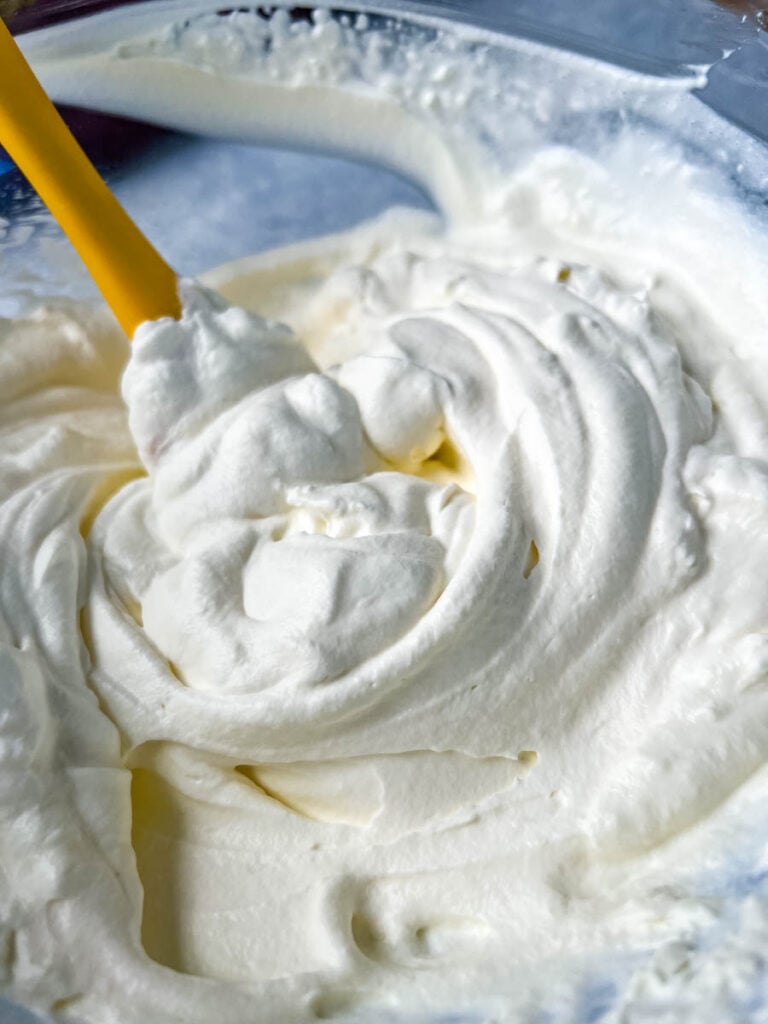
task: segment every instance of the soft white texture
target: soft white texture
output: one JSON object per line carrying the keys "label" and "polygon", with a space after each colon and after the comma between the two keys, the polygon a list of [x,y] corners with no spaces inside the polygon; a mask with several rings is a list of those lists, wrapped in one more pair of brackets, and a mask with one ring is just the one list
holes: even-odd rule
{"label": "soft white texture", "polygon": [[745,927],[701,968],[714,924],[728,915],[710,885],[746,848],[765,802],[768,743],[768,372],[765,347],[766,248],[742,211],[669,152],[627,138],[592,161],[561,148],[543,151],[487,196],[484,216],[445,228],[420,215],[388,217],[348,235],[219,271],[210,282],[251,313],[185,281],[183,321],[143,325],[129,352],[102,315],[61,303],[0,326],[0,846],[4,989],[23,1003],[99,1024],[298,1024],[319,1019],[436,1021],[460,1012],[473,1022],[528,1022],[539,1008],[569,1022],[585,988],[608,967],[629,980],[615,1014],[660,1014],[688,988],[718,1016],[749,1004],[751,973],[765,929],[757,895],[744,904]]}
{"label": "soft white texture", "polygon": [[[714,324],[699,365],[697,338],[656,308],[655,294],[689,300],[669,278],[646,289],[577,264],[508,253],[507,229],[448,236],[418,216],[385,220],[333,245],[337,269],[309,296],[300,286],[283,294],[285,326],[227,305],[202,286],[183,284],[184,320],[142,326],[121,381],[130,427],[148,474],[124,483],[138,469],[112,383],[119,351],[111,335],[74,308],[6,326],[2,352],[10,382],[3,439],[6,533],[30,575],[4,577],[9,754],[16,749],[26,787],[7,786],[2,808],[23,874],[11,881],[20,946],[10,990],[39,1005],[82,992],[73,1004],[84,1019],[155,1020],[240,1020],[255,983],[264,1020],[302,1021],[389,1006],[407,1012],[464,1009],[504,1021],[520,1019],[525,965],[620,944],[636,950],[689,934],[701,906],[684,888],[705,847],[724,859],[735,806],[765,790],[761,769],[768,744],[764,692],[768,474],[755,453],[764,429],[764,396],[746,383],[762,357],[738,361]],[[224,290],[259,290],[260,274],[294,276],[290,253],[218,276]],[[94,480],[103,478],[90,517],[114,491],[87,534],[89,573],[77,525]],[[37,345],[51,356],[42,384],[32,384]],[[73,609],[82,604],[90,665],[78,641]],[[741,372],[744,386],[718,388],[718,411],[706,390]],[[302,342],[302,319],[316,325],[309,351]],[[99,709],[83,684],[83,669],[99,697]],[[68,694],[57,725],[57,692]],[[346,267],[347,249],[363,263]]]}

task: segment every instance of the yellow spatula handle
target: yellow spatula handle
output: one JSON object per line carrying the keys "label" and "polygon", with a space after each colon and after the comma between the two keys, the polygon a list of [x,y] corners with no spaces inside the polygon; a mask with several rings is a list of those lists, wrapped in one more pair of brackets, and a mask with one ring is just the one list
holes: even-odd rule
{"label": "yellow spatula handle", "polygon": [[127,215],[80,147],[46,95],[4,23],[0,19],[0,142],[43,200],[80,255],[114,314],[130,337],[141,322],[166,316],[181,317],[176,275]]}

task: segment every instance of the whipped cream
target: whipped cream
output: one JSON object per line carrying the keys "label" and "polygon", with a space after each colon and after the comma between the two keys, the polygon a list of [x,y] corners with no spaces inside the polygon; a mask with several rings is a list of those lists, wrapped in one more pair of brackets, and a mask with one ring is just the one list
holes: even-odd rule
{"label": "whipped cream", "polygon": [[708,962],[705,951],[733,906],[714,885],[754,844],[767,792],[768,386],[763,288],[768,257],[750,216],[672,149],[626,136],[592,160],[564,147],[546,148],[463,204],[452,222],[402,211],[338,237],[238,263],[181,286],[183,319],[142,325],[129,349],[104,312],[61,299],[0,327],[0,696],[0,834],[4,988],[19,1002],[83,1022],[440,1021],[519,1022],[539,1010],[565,1022],[609,970],[614,1020],[662,1014],[691,985],[690,1020],[700,1020],[706,970],[717,967],[713,1015],[747,1005],[762,984],[754,959],[766,926],[758,895],[743,907],[744,922]]}

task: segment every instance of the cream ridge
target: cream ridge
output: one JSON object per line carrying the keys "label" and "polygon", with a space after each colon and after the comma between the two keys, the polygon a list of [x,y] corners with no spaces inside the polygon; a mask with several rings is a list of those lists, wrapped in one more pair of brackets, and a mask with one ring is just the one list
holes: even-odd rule
{"label": "cream ridge", "polygon": [[764,293],[768,248],[750,213],[673,147],[624,135],[591,158],[564,145],[541,146],[506,176],[474,166],[451,218],[398,209],[347,233],[236,262],[180,285],[184,317],[141,325],[130,347],[101,307],[53,298],[0,325],[0,932],[2,990],[19,1003],[83,1024],[307,1024],[316,1021],[480,1022],[569,1021],[590,978],[622,978],[611,1020],[635,1021],[709,985],[689,1019],[722,1021],[768,930],[768,912],[750,903],[747,923],[707,961],[708,937],[729,908],[708,896],[706,882],[742,853],[768,793],[768,358]]}

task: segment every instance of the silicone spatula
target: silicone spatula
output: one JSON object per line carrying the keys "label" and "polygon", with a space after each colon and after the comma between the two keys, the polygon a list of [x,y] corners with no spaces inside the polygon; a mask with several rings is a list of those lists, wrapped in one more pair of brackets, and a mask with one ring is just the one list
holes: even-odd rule
{"label": "silicone spatula", "polygon": [[165,317],[181,318],[176,275],[126,213],[72,135],[44,91],[4,23],[0,19],[0,141],[60,225],[83,260],[98,287],[122,327],[130,338],[140,323]]}

